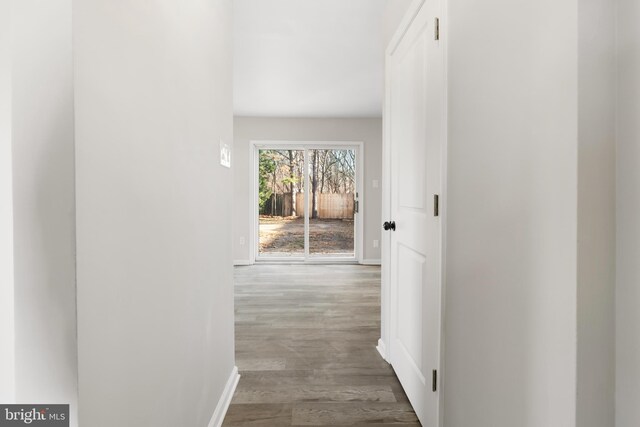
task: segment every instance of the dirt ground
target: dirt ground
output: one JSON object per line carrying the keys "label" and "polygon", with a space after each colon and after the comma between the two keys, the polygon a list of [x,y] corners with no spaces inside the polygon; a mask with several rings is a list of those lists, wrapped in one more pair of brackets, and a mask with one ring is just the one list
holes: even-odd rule
{"label": "dirt ground", "polygon": [[[304,219],[300,217],[282,217],[260,216],[260,253],[272,254],[279,253],[283,254],[304,253]],[[341,219],[310,219],[309,227],[310,247],[310,254],[348,254],[354,252],[354,221]]]}

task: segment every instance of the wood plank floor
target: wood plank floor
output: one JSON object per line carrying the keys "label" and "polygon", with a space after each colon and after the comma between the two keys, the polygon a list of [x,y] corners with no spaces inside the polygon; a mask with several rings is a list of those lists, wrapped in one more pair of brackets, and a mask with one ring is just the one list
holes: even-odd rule
{"label": "wood plank floor", "polygon": [[236,359],[241,378],[223,424],[224,427],[245,426],[338,426],[342,425],[419,426],[416,416],[392,369],[377,353],[375,346],[380,335],[380,267],[343,265],[256,265],[236,268]]}

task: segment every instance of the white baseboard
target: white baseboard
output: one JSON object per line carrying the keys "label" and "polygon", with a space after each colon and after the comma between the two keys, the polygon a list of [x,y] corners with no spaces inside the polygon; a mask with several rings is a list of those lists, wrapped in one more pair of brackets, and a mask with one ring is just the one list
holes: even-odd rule
{"label": "white baseboard", "polygon": [[221,427],[236,388],[240,377],[238,369],[235,365],[226,384],[222,395],[219,400],[212,417],[207,427]]}
{"label": "white baseboard", "polygon": [[239,266],[250,265],[254,265],[252,264],[254,263],[249,260],[234,260],[233,263],[234,266]]}
{"label": "white baseboard", "polygon": [[379,259],[363,259],[361,262],[362,265],[381,265],[381,260]]}
{"label": "white baseboard", "polygon": [[383,359],[389,363],[386,346],[382,339],[379,339],[376,348],[379,353],[383,358]]}

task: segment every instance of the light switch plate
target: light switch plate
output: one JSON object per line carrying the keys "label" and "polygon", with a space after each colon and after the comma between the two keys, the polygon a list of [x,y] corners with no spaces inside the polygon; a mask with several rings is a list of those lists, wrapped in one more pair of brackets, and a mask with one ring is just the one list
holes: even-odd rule
{"label": "light switch plate", "polygon": [[220,164],[225,167],[230,168],[231,166],[231,147],[227,144],[223,142],[225,141],[220,140]]}
{"label": "light switch plate", "polygon": [[375,180],[372,180],[372,187],[374,188],[378,188],[379,186],[379,181],[377,179],[373,179]]}

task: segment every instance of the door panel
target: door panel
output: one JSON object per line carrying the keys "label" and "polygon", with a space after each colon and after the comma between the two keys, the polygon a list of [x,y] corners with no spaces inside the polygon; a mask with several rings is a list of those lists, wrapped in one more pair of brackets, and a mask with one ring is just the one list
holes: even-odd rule
{"label": "door panel", "polygon": [[439,392],[432,390],[432,372],[439,369],[441,318],[441,220],[434,213],[434,195],[441,195],[442,151],[444,132],[444,62],[439,42],[434,39],[434,24],[440,2],[425,2],[394,52],[387,57],[390,80],[389,103],[390,149],[391,155],[390,166],[391,218],[396,224],[396,231],[391,231],[390,280],[392,315],[390,329],[390,360],[423,426],[437,427],[439,418]]}
{"label": "door panel", "polygon": [[398,326],[402,326],[397,331],[397,342],[404,350],[414,369],[424,383],[424,376],[422,372],[423,364],[422,334],[423,314],[422,310],[423,290],[422,285],[424,268],[426,260],[425,256],[402,244],[398,244],[398,280],[397,284],[398,292]]}
{"label": "door panel", "polygon": [[425,164],[422,160],[426,158],[424,119],[426,101],[424,96],[425,84],[425,73],[424,54],[426,42],[424,32],[415,41],[410,49],[399,53],[398,61],[396,70],[398,78],[391,80],[396,86],[394,101],[395,99],[398,110],[392,114],[400,122],[392,128],[395,132],[394,142],[397,153],[410,153],[415,161],[403,162],[401,166],[397,168],[398,184],[398,205],[405,208],[425,209],[425,196],[422,185],[425,181]]}
{"label": "door panel", "polygon": [[303,257],[305,253],[305,239],[304,210],[294,202],[305,194],[304,170],[304,150],[284,149],[258,149],[258,156],[258,256],[269,257]]}
{"label": "door panel", "polygon": [[355,257],[355,219],[356,181],[356,149],[309,149],[308,153],[310,165],[308,181],[310,186],[309,191],[308,209],[309,225],[309,252],[310,256]]}

